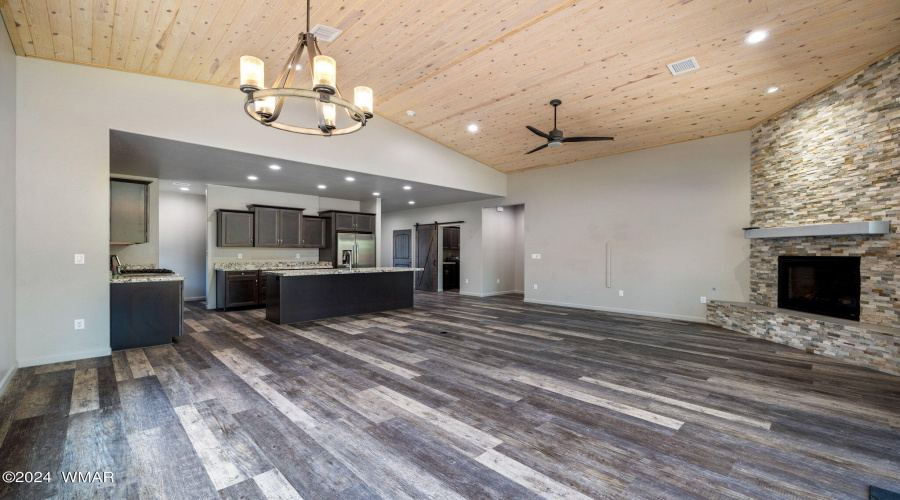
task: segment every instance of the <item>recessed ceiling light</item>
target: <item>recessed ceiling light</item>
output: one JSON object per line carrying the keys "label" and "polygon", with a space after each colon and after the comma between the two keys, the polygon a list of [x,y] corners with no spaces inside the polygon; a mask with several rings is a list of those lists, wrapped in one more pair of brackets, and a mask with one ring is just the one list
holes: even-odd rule
{"label": "recessed ceiling light", "polygon": [[179,186],[183,186],[185,187],[190,186],[190,183],[189,183],[177,181],[173,182],[173,185]]}
{"label": "recessed ceiling light", "polygon": [[347,176],[349,177],[345,177],[345,180],[349,182],[351,182],[355,181],[355,178],[353,177]]}
{"label": "recessed ceiling light", "polygon": [[413,117],[416,116],[416,112],[415,112],[411,110],[407,110],[406,113],[409,117]]}
{"label": "recessed ceiling light", "polygon": [[467,130],[472,133],[478,132],[479,128],[477,124],[470,124],[469,126],[468,124]]}
{"label": "recessed ceiling light", "polygon": [[246,178],[249,180],[254,181],[258,180],[258,177],[254,175],[251,175]]}
{"label": "recessed ceiling light", "polygon": [[190,188],[186,187],[180,187],[179,189],[183,191],[190,191]]}
{"label": "recessed ceiling light", "polygon": [[321,185],[321,184],[316,187],[319,189],[325,189],[328,187],[325,185]]}
{"label": "recessed ceiling light", "polygon": [[752,44],[760,43],[768,37],[769,32],[764,30],[757,30],[750,33],[745,39],[745,43]]}
{"label": "recessed ceiling light", "polygon": [[412,188],[411,186],[407,185],[403,186],[403,189],[406,190],[411,190]]}
{"label": "recessed ceiling light", "polygon": [[297,71],[302,70],[302,64],[297,64],[295,67],[295,68]]}
{"label": "recessed ceiling light", "polygon": [[281,166],[274,164],[273,164],[269,166],[270,169],[275,170],[281,170],[282,168]]}
{"label": "recessed ceiling light", "polygon": [[771,93],[775,92],[779,90],[779,87],[775,86],[769,86],[771,87],[767,87],[764,91],[766,93]]}
{"label": "recessed ceiling light", "polygon": [[415,201],[410,201],[408,202],[410,205],[414,205],[415,203]]}
{"label": "recessed ceiling light", "polygon": [[379,192],[373,192],[372,195],[375,196],[380,196],[381,193]]}

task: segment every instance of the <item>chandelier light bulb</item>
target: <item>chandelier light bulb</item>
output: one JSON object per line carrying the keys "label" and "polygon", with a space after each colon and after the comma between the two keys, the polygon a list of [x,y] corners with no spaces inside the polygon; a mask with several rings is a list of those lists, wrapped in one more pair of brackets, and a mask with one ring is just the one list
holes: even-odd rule
{"label": "chandelier light bulb", "polygon": [[332,129],[336,128],[336,108],[335,104],[331,103],[322,103],[322,108],[323,116],[325,124],[328,129]]}
{"label": "chandelier light bulb", "polygon": [[313,89],[320,92],[325,92],[330,94],[334,94],[336,89],[336,63],[334,59],[328,56],[319,55],[314,57],[314,85]]}
{"label": "chandelier light bulb", "polygon": [[255,105],[256,113],[265,118],[269,118],[273,115],[276,104],[276,97],[267,97],[255,101]]}
{"label": "chandelier light bulb", "polygon": [[354,88],[354,104],[358,107],[363,110],[367,118],[373,118],[373,92],[371,88],[363,86],[358,86]]}
{"label": "chandelier light bulb", "polygon": [[244,92],[252,92],[263,88],[264,84],[264,62],[260,59],[253,56],[245,55],[240,58],[240,71],[241,75],[240,82],[240,90]]}

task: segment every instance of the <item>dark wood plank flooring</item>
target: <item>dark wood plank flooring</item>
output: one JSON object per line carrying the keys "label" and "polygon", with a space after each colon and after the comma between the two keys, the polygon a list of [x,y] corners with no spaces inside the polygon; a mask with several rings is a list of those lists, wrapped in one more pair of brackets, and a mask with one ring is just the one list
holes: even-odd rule
{"label": "dark wood plank flooring", "polygon": [[[706,325],[530,304],[516,294],[482,299],[451,294],[417,293],[415,309],[281,326],[264,321],[264,310],[214,312],[194,303],[186,309],[185,335],[178,344],[115,353],[109,357],[20,369],[0,402],[0,471],[51,472],[52,482],[30,484],[0,483],[0,498],[266,498],[270,499],[703,498],[866,498],[869,484],[900,491],[900,379]],[[60,472],[113,472],[114,482],[63,482]]]}

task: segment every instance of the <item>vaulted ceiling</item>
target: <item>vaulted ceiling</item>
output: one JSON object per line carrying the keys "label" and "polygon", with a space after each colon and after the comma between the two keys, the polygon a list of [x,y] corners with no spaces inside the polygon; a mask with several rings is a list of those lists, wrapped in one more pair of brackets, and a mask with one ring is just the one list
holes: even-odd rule
{"label": "vaulted ceiling", "polygon": [[[746,129],[900,47],[900,2],[893,0],[591,0],[561,2],[557,0],[313,0],[312,22],[345,30],[337,40],[320,48],[338,61],[338,83],[345,89],[367,84],[376,92],[376,119],[390,119],[503,172],[515,172]],[[297,0],[0,0],[0,9],[17,54],[103,66],[237,87],[240,55],[254,54],[265,60],[270,84],[305,27],[305,3]],[[547,103],[554,98],[561,99],[559,126],[567,135],[612,135],[613,142],[573,143],[524,156],[525,152],[545,142],[525,129],[526,124],[548,132],[552,127],[552,109]],[[665,64],[694,56],[701,69],[673,77]],[[761,28],[772,35],[759,45],[744,44],[746,34]],[[245,119],[240,103],[242,95],[235,91],[235,120]],[[473,122],[481,129],[475,134],[466,130]],[[773,94],[762,92],[768,86],[781,87]]]}

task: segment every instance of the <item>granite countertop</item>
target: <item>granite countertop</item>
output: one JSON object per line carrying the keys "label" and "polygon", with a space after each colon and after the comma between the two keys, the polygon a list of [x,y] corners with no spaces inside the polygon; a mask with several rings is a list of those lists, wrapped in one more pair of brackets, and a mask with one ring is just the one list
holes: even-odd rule
{"label": "granite countertop", "polygon": [[264,270],[319,269],[330,269],[334,266],[329,262],[301,261],[246,261],[242,262],[225,262],[215,263],[215,271],[241,271]]}
{"label": "granite countertop", "polygon": [[154,282],[177,281],[184,281],[185,277],[175,274],[155,274],[151,275],[114,275],[110,277],[110,283],[135,283]]}
{"label": "granite countertop", "polygon": [[346,268],[328,269],[285,270],[274,270],[267,273],[280,276],[304,276],[327,275],[350,274],[373,273],[396,272],[400,272],[423,271],[425,269],[419,268],[385,267],[376,267],[374,268],[356,268],[351,270]]}

